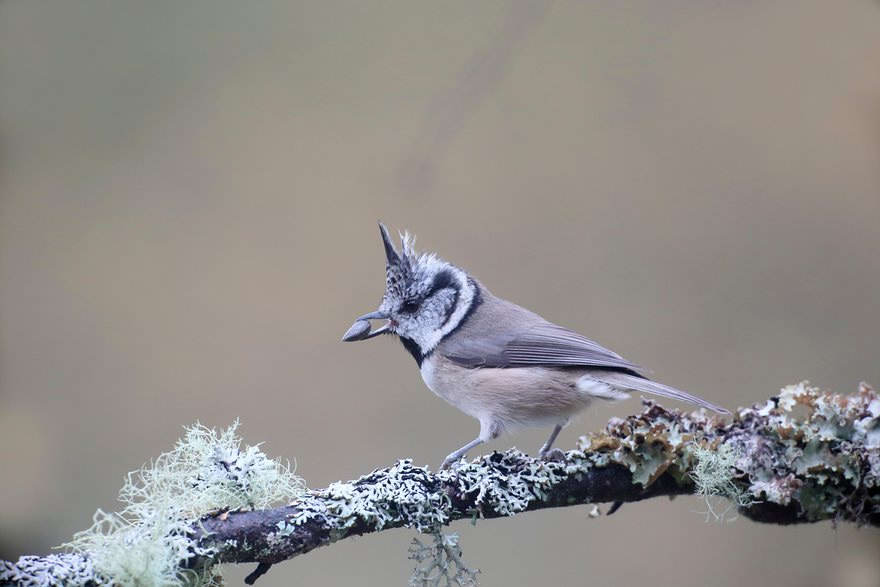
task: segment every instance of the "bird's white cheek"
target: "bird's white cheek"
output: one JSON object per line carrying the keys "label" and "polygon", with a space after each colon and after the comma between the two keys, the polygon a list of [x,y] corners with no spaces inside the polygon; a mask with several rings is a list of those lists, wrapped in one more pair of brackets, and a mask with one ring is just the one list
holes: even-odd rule
{"label": "bird's white cheek", "polygon": [[437,395],[435,374],[436,360],[434,356],[430,356],[422,362],[420,370],[423,380],[429,389]]}

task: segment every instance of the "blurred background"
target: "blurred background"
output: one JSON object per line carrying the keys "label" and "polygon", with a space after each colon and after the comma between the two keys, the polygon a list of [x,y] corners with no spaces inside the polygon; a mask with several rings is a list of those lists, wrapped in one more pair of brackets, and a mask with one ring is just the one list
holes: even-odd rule
{"label": "blurred background", "polygon": [[[361,344],[339,343],[353,318],[376,307],[382,293],[384,264],[376,220],[417,233],[418,244],[471,271],[496,292],[577,330],[652,369],[657,378],[733,408],[760,400],[801,379],[847,394],[862,380],[880,384],[877,337],[880,320],[880,5],[874,1],[442,2],[24,1],[0,1],[0,559],[45,552],[89,525],[95,508],[112,509],[124,475],[169,447],[194,420],[219,427],[241,417],[244,437],[274,455],[293,459],[312,488],[351,478],[404,456],[432,466],[476,434],[479,425],[427,391],[411,358],[389,337]],[[582,506],[454,527],[485,585],[853,585],[880,585],[880,531],[822,524],[787,529],[748,522],[706,523],[698,498],[630,504],[613,517],[591,520]],[[260,585],[403,585],[411,567],[405,552],[413,532],[398,530],[340,543],[273,568]],[[593,410],[564,431],[559,446],[572,447],[578,435],[640,408],[636,400]],[[485,448],[537,450],[546,429],[501,438]],[[233,586],[252,568],[228,568]]]}

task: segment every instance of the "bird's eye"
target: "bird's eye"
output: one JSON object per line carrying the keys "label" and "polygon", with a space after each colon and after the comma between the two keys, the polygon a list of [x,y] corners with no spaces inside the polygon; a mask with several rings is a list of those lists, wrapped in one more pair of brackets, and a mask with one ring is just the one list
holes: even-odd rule
{"label": "bird's eye", "polygon": [[402,305],[401,310],[402,312],[410,314],[415,313],[419,309],[419,305],[418,301],[412,300],[408,300]]}

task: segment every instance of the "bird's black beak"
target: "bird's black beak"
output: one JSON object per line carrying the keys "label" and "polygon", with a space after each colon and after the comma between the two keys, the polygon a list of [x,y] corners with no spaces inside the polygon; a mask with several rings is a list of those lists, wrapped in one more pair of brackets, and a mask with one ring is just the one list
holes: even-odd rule
{"label": "bird's black beak", "polygon": [[359,317],[342,337],[342,341],[356,341],[365,340],[385,333],[390,331],[390,322],[382,326],[375,331],[371,331],[371,326],[369,320],[376,319],[389,319],[389,314],[378,310]]}

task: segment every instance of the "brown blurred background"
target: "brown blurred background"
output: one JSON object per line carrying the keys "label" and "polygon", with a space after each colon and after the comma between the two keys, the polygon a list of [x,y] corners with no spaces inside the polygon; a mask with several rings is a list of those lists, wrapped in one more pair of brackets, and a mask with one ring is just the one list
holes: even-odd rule
{"label": "brown blurred background", "polygon": [[[880,384],[877,337],[880,315],[880,4],[870,1],[528,3],[522,2],[151,2],[5,0],[0,9],[0,558],[44,552],[89,525],[95,508],[112,509],[123,475],[174,444],[183,426],[196,420],[222,427],[240,416],[245,437],[275,455],[294,458],[311,487],[348,479],[404,456],[432,466],[476,433],[478,424],[427,392],[411,359],[392,339],[344,345],[338,340],[354,317],[375,307],[383,288],[383,260],[375,220],[419,234],[419,244],[470,270],[495,291],[596,339],[653,370],[657,377],[733,408],[759,400],[802,378],[841,392],[853,392],[861,379]],[[771,527],[740,520],[723,525],[705,523],[697,498],[629,504],[612,518],[591,520],[580,506],[477,524],[458,523],[467,560],[482,568],[484,585],[879,585],[880,532],[847,526]],[[334,545],[272,569],[261,585],[404,584],[409,531],[394,531]],[[564,432],[560,446],[572,446],[578,434],[639,408],[635,400],[589,413]],[[498,439],[484,450],[515,445],[533,452],[548,432],[540,429]],[[231,585],[251,569],[231,568]]]}

